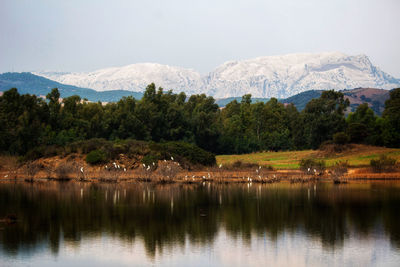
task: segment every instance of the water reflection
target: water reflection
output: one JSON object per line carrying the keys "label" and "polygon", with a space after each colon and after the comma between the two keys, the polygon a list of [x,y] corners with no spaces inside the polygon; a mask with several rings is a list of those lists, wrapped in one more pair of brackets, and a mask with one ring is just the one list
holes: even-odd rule
{"label": "water reflection", "polygon": [[[31,184],[15,183],[0,183],[0,219],[11,213],[18,217],[17,223],[10,225],[0,222],[0,256],[10,259],[27,258],[49,253],[55,258],[60,257],[67,263],[69,254],[83,246],[89,262],[94,263],[99,252],[105,249],[109,252],[115,250],[115,261],[120,263],[124,257],[136,255],[151,262],[157,259],[175,259],[174,264],[185,263],[188,259],[209,258],[209,263],[227,265],[240,263],[244,259],[254,261],[257,266],[266,254],[277,264],[284,258],[288,262],[298,263],[298,256],[305,260],[305,255],[314,255],[313,260],[321,259],[320,265],[330,258],[323,258],[321,253],[328,253],[335,264],[335,251],[346,251],[353,246],[368,251],[376,247],[390,259],[394,254],[399,260],[400,242],[400,231],[398,225],[400,218],[400,188],[397,184],[389,185],[384,183],[335,185],[329,184],[313,184],[293,185],[289,184],[255,185],[218,185],[214,184],[153,186],[146,184],[105,184],[44,182]],[[105,243],[115,247],[104,247]],[[306,266],[311,262],[303,262]]]}

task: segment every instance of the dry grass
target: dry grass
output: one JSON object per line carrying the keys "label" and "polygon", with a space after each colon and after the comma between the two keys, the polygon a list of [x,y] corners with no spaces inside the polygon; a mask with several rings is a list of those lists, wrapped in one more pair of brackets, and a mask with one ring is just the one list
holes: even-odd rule
{"label": "dry grass", "polygon": [[387,155],[399,161],[400,159],[400,149],[394,149],[361,145],[352,145],[350,148],[340,153],[325,153],[324,151],[314,150],[295,151],[277,152],[265,152],[237,155],[221,155],[217,156],[217,164],[230,165],[237,161],[241,161],[245,163],[254,163],[263,166],[271,166],[275,169],[299,169],[299,164],[302,158],[312,158],[325,160],[327,167],[333,167],[338,161],[347,162],[350,167],[356,167],[369,166],[370,160],[373,159],[377,159],[382,155]]}

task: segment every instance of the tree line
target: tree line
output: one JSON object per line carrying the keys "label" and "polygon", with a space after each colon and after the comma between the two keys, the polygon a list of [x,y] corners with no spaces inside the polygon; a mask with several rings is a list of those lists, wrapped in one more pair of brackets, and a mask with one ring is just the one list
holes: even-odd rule
{"label": "tree line", "polygon": [[400,147],[400,88],[390,91],[390,99],[386,101],[385,108],[382,117],[376,116],[366,103],[361,105],[354,112],[344,116],[349,103],[341,92],[329,91],[323,92],[320,98],[313,99],[308,103],[303,111],[299,112],[293,104],[281,104],[275,97],[266,102],[252,103],[251,95],[243,95],[241,102],[234,100],[221,110],[213,98],[204,94],[187,97],[184,93],[176,94],[150,84],[146,88],[143,98],[139,100],[129,97],[124,97],[117,102],[105,104],[86,101],[75,95],[61,100],[59,91],[55,88],[43,99],[33,95],[20,95],[16,87],[4,92],[0,99],[0,152],[22,155],[39,146],[64,146],[69,143],[96,138],[102,138],[108,140],[118,140],[131,139],[157,142],[181,141],[197,145],[205,150],[218,154],[245,153],[266,150],[293,150],[318,148],[322,143],[332,141],[336,135],[337,142],[348,142],[393,147]]}

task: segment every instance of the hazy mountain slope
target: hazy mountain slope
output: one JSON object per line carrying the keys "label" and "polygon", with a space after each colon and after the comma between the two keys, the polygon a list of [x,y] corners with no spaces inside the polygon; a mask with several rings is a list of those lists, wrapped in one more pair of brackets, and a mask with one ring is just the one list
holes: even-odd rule
{"label": "hazy mountain slope", "polygon": [[[363,103],[367,103],[372,110],[378,115],[381,115],[384,109],[386,100],[389,99],[389,90],[380,89],[372,88],[355,88],[357,89],[345,90],[341,91],[344,95],[346,99],[349,99],[350,103],[350,107],[348,108],[347,113],[354,112],[359,105]],[[309,101],[316,98],[320,97],[323,91],[321,90],[309,90],[311,91],[306,91],[287,98],[279,99],[279,102],[286,104],[294,104],[299,111],[303,110]],[[241,101],[241,97],[233,97],[227,98],[216,99],[216,103],[221,107],[225,107],[229,103],[234,100]],[[270,100],[267,98],[252,98],[252,103],[259,102],[266,102]]]}
{"label": "hazy mountain slope", "polygon": [[364,103],[368,103],[369,107],[373,109],[376,114],[381,115],[384,110],[385,106],[385,101],[390,98],[389,92],[391,91],[373,88],[357,88],[355,89],[342,91],[347,99],[349,99],[350,103],[350,111],[355,111],[358,105]]}
{"label": "hazy mountain slope", "polygon": [[[363,103],[367,103],[372,110],[378,115],[381,115],[384,109],[386,100],[389,99],[389,90],[378,89],[374,88],[355,88],[357,89],[345,90],[341,91],[344,95],[347,100],[348,98],[350,102],[350,106],[347,110],[347,113],[354,112],[359,105]],[[303,110],[309,101],[315,98],[319,98],[323,91],[311,90],[290,97],[285,99],[281,99],[280,102],[285,103],[292,103],[296,106],[298,110]]]}
{"label": "hazy mountain slope", "polygon": [[320,97],[323,91],[321,90],[309,90],[311,91],[306,91],[295,95],[285,99],[281,99],[280,102],[285,103],[290,103],[294,104],[299,111],[303,110],[308,102],[313,99],[318,98]]}
{"label": "hazy mountain slope", "polygon": [[118,90],[99,92],[92,89],[82,88],[70,85],[66,85],[29,73],[5,73],[0,75],[0,91],[5,91],[14,87],[18,89],[19,93],[24,94],[32,94],[45,96],[50,92],[52,88],[58,88],[62,98],[74,95],[78,95],[91,101],[99,101],[106,102],[117,101],[123,97],[132,95],[136,98],[141,98],[143,94],[129,91]]}

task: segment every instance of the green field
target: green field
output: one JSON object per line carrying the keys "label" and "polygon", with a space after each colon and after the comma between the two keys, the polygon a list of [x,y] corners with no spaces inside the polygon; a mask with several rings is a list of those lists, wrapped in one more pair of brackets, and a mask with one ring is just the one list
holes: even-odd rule
{"label": "green field", "polygon": [[308,158],[321,159],[325,160],[328,167],[333,165],[339,161],[348,161],[349,165],[355,167],[360,167],[369,165],[371,159],[377,159],[381,155],[386,155],[395,158],[400,162],[400,149],[392,149],[381,147],[375,147],[356,145],[354,149],[341,153],[326,155],[320,151],[316,150],[293,151],[277,152],[263,152],[238,155],[220,155],[216,157],[218,164],[228,165],[232,164],[236,161],[241,161],[244,163],[255,163],[262,166],[271,166],[275,169],[298,169],[300,160],[304,158]]}

